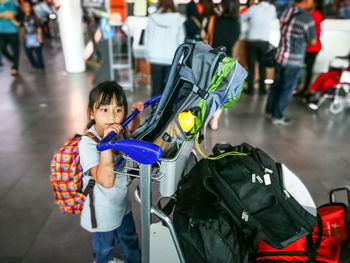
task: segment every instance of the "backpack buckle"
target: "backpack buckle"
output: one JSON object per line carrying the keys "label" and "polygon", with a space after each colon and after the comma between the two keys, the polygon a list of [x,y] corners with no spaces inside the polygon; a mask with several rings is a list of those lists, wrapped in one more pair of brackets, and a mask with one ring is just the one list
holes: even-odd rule
{"label": "backpack buckle", "polygon": [[199,96],[205,100],[208,98],[209,94],[208,92],[200,88],[196,85],[193,85],[193,92],[198,94]]}

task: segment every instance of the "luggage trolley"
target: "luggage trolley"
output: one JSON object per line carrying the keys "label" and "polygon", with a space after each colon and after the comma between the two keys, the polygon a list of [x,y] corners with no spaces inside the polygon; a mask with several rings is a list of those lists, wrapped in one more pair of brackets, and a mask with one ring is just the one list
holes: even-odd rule
{"label": "luggage trolley", "polygon": [[[137,188],[134,194],[135,198],[140,204],[141,226],[141,249],[142,263],[146,263],[150,262],[155,263],[161,262],[176,263],[184,263],[185,261],[178,239],[171,220],[164,212],[152,206],[151,201],[151,190],[152,182],[159,182],[159,191],[162,197],[169,197],[175,193],[179,181],[190,157],[193,152],[193,141],[184,141],[178,148],[174,157],[170,158],[161,158],[162,152],[161,148],[154,144],[148,142],[136,140],[126,140],[110,141],[116,135],[113,131],[103,139],[97,147],[99,151],[110,149],[114,149],[124,152],[123,158],[127,161],[123,172],[118,171],[118,173],[133,177],[140,177],[140,182],[139,184],[140,194]],[[125,127],[139,112],[136,110],[120,124]],[[151,224],[151,216],[152,214],[159,218],[163,224],[155,223]],[[149,106],[161,97],[157,96],[144,103],[145,107]],[[115,172],[121,161],[120,159],[114,168]],[[135,171],[139,173],[139,175],[135,175]]]}

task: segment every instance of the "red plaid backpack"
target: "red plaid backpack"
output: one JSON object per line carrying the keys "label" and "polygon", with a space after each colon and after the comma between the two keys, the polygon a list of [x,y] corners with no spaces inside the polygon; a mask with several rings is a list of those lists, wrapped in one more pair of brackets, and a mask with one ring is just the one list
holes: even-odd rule
{"label": "red plaid backpack", "polygon": [[[95,181],[91,179],[88,184],[83,193],[81,192],[82,186],[82,177],[83,171],[80,162],[78,144],[81,139],[82,135],[76,135],[72,138],[68,139],[62,147],[54,153],[51,163],[51,171],[50,180],[54,193],[55,201],[59,206],[62,213],[67,213],[80,214],[86,197],[88,194],[90,198],[90,205],[92,205],[91,212],[92,227],[97,228],[93,204],[93,188],[95,184]],[[93,134],[89,133],[83,134],[98,142],[98,138]]]}

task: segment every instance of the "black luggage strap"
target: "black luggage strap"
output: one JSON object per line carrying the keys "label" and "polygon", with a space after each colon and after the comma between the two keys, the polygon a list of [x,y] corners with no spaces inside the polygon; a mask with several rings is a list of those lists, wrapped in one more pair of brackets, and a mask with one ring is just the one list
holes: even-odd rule
{"label": "black luggage strap", "polygon": [[[175,206],[177,202],[176,196],[171,196],[169,197],[162,197],[158,200],[158,204],[157,205],[160,210],[164,212],[167,216],[171,215],[174,210]],[[163,207],[162,208],[161,200],[167,198],[169,198],[170,199],[167,204]]]}
{"label": "black luggage strap", "polygon": [[90,179],[87,186],[86,187],[83,193],[84,197],[85,196],[89,195],[90,201],[90,206],[89,204],[90,210],[91,220],[92,228],[97,228],[97,223],[95,211],[93,195],[93,189],[95,185],[95,180],[91,179]]}
{"label": "black luggage strap", "polygon": [[209,94],[208,92],[200,88],[194,84],[193,85],[193,89],[192,89],[194,93],[197,93],[202,99],[206,100],[208,98]]}
{"label": "black luggage strap", "polygon": [[318,213],[317,215],[317,234],[315,242],[314,242],[312,237],[312,233],[306,236],[305,243],[305,254],[308,258],[309,261],[307,262],[316,262],[317,249],[320,247],[321,242],[323,234],[323,225],[321,217]]}

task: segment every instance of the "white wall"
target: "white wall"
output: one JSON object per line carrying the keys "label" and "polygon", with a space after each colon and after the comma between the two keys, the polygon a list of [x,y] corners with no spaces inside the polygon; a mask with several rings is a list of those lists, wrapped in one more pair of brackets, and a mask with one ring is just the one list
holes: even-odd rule
{"label": "white wall", "polygon": [[331,59],[332,59],[336,56],[342,56],[347,55],[350,51],[350,20],[345,20],[327,19],[322,22],[321,27],[321,37],[322,49],[318,55],[314,67],[314,72],[317,73],[324,72],[328,71],[328,67]]}

